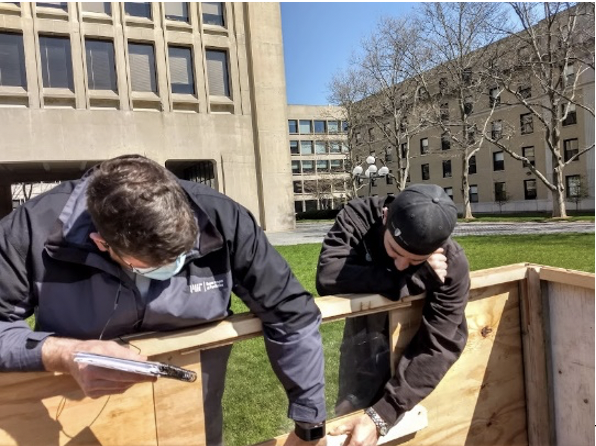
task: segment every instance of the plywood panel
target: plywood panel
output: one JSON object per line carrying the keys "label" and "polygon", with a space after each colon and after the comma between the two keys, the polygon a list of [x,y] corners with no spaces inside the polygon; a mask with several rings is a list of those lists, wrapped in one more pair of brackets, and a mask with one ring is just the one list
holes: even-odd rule
{"label": "plywood panel", "polygon": [[594,383],[595,363],[594,358],[595,342],[594,323],[595,315],[593,290],[559,283],[548,283],[548,290],[550,313],[550,331],[553,385],[557,446],[573,446],[594,445],[595,439],[592,422],[595,418],[595,407],[594,400],[595,390]]}
{"label": "plywood panel", "polygon": [[417,433],[412,440],[392,443],[416,446],[427,445],[449,446],[454,445],[527,445],[526,421],[521,339],[519,320],[519,297],[517,283],[513,283],[473,291],[466,312],[469,329],[469,340],[463,354],[434,391],[421,404],[428,409],[428,428]]}
{"label": "plywood panel", "polygon": [[122,445],[126,444],[145,445],[157,445],[153,408],[153,392],[151,383],[137,384],[121,395],[114,395],[97,399],[84,398],[76,383],[70,376],[50,373],[34,373],[35,380],[22,379],[26,374],[5,374],[0,382],[0,442],[1,446],[16,445],[22,446],[55,445]]}

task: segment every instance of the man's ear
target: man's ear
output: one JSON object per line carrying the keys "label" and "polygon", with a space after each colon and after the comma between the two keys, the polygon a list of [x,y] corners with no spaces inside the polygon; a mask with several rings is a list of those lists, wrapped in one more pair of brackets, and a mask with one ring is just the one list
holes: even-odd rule
{"label": "man's ear", "polygon": [[100,251],[105,252],[109,250],[108,245],[106,241],[102,238],[100,234],[96,232],[93,232],[89,234],[89,236],[93,241],[96,245]]}
{"label": "man's ear", "polygon": [[385,207],[382,209],[382,213],[383,219],[382,217],[383,225],[385,225],[387,224],[387,217],[388,209],[389,208]]}

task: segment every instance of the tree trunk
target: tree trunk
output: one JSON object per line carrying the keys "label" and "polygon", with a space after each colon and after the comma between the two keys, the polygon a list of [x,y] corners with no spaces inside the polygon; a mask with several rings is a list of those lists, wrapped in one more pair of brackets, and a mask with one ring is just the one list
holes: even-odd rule
{"label": "tree trunk", "polygon": [[567,218],[565,196],[565,189],[563,181],[563,174],[562,169],[558,168],[554,168],[554,177],[556,189],[553,192],[553,207],[552,218]]}
{"label": "tree trunk", "polygon": [[472,211],[470,200],[469,187],[469,180],[468,176],[469,168],[469,159],[465,153],[464,153],[462,157],[462,186],[463,208],[463,219],[473,219],[474,217]]}

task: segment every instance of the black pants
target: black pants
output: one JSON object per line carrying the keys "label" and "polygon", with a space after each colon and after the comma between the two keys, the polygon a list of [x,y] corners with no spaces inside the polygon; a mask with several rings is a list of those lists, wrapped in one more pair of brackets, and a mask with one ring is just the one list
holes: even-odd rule
{"label": "black pants", "polygon": [[223,420],[222,399],[224,390],[227,364],[231,351],[232,345],[203,350],[201,356],[202,380],[204,407],[205,429],[207,446],[219,446],[223,445]]}

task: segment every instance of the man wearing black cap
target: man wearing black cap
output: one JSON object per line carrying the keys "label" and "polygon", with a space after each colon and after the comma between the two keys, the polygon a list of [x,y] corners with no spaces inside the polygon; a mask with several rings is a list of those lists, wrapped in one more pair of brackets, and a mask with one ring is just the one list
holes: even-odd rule
{"label": "man wearing black cap", "polygon": [[386,313],[347,319],[341,349],[339,395],[335,413],[339,415],[361,408],[367,408],[362,416],[336,429],[331,434],[350,434],[350,440],[346,445],[372,445],[396,423],[400,416],[422,400],[436,387],[447,371],[460,355],[467,341],[467,329],[464,312],[470,285],[468,262],[462,248],[450,238],[457,220],[457,211],[453,202],[440,186],[418,183],[405,189],[392,201],[378,197],[357,198],[348,203],[338,215],[334,224],[324,240],[317,271],[317,289],[320,295],[352,293],[379,293],[393,300],[425,292],[426,296],[420,328],[397,364],[395,375],[390,377],[387,320]]}

